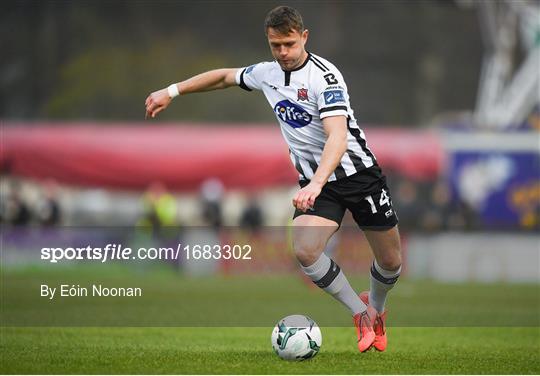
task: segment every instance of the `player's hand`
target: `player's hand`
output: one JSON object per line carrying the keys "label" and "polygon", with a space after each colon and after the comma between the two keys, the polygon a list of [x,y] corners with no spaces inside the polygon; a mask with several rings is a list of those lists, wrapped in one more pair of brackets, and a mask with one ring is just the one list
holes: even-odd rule
{"label": "player's hand", "polygon": [[310,209],[312,209],[315,203],[315,200],[319,195],[322,189],[322,185],[311,181],[308,185],[298,191],[292,200],[292,203],[295,208],[303,212],[305,212]]}
{"label": "player's hand", "polygon": [[147,98],[145,103],[146,109],[145,119],[149,118],[147,117],[155,118],[156,115],[163,110],[168,107],[172,99],[170,97],[167,89],[166,88],[154,92],[150,94]]}

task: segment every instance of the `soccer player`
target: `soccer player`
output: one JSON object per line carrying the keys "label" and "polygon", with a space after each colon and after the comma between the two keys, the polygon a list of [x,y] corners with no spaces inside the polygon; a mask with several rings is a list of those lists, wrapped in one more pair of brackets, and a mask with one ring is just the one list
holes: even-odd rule
{"label": "soccer player", "polygon": [[[401,272],[401,255],[397,216],[393,208],[386,179],[367,145],[364,133],[358,126],[351,107],[346,83],[338,69],[326,59],[305,50],[309,34],[298,11],[288,6],[279,6],[269,12],[265,20],[265,30],[271,52],[275,60],[271,62],[263,62],[239,69],[219,69],[206,72],[152,93],[146,98],[146,116],[153,118],[168,106],[176,96],[237,86],[248,91],[261,89],[274,112],[290,151],[290,158],[299,173],[299,189],[292,200],[295,210],[293,224],[293,237],[295,254],[305,274],[318,286],[350,309],[358,338],[358,348],[362,353],[373,347],[382,352],[387,347],[385,301],[389,290],[394,286]],[[339,228],[346,209],[351,211],[354,219],[367,238],[375,257],[371,269],[370,290],[357,295],[338,265],[323,252],[328,241]]]}

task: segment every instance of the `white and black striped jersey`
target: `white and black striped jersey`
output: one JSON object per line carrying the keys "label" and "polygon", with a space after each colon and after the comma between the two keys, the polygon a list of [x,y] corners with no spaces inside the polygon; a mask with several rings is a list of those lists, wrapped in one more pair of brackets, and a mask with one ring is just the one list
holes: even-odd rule
{"label": "white and black striped jersey", "polygon": [[301,66],[291,71],[284,71],[277,62],[263,62],[237,70],[236,83],[245,90],[262,90],[274,112],[280,125],[283,134],[289,146],[291,160],[300,174],[300,180],[311,180],[320,162],[323,149],[327,138],[321,120],[326,117],[342,115],[348,118],[348,148],[340,163],[330,177],[329,181],[337,180],[354,174],[377,164],[374,156],[367,146],[364,133],[358,126],[350,105],[347,86],[340,72],[332,63],[309,52],[308,57]]}

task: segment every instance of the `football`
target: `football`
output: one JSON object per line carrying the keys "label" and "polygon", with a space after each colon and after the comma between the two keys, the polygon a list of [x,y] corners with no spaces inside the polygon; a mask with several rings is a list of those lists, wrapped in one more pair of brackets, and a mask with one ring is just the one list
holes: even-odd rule
{"label": "football", "polygon": [[312,358],[319,352],[322,342],[322,336],[319,326],[310,318],[303,315],[290,315],[278,321],[273,330],[271,337],[272,346],[275,353],[281,358],[285,360],[296,361],[300,361]]}

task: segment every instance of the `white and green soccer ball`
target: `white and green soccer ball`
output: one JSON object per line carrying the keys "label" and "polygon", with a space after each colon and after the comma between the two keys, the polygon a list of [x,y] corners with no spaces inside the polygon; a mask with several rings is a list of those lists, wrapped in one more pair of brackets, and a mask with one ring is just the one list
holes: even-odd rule
{"label": "white and green soccer ball", "polygon": [[322,342],[322,336],[319,326],[310,318],[303,315],[290,315],[280,320],[276,325],[273,330],[271,338],[272,346],[275,353],[281,358],[285,360],[292,360],[299,361],[313,358],[319,352]]}

